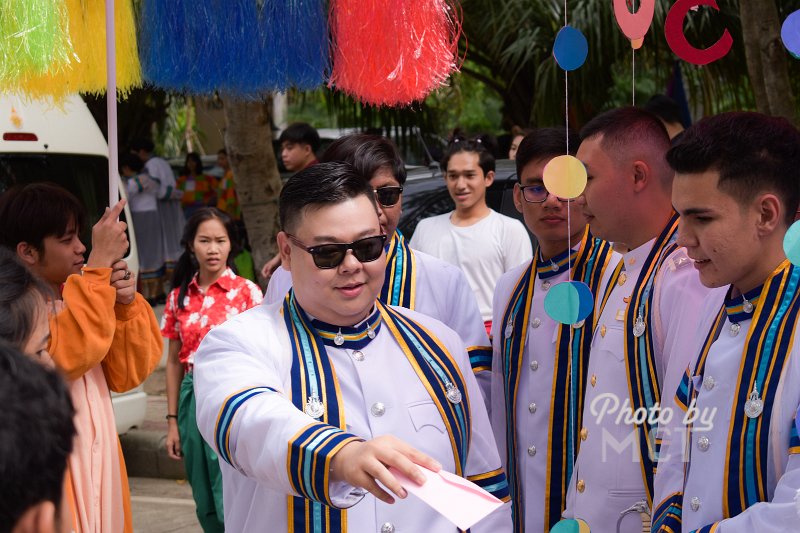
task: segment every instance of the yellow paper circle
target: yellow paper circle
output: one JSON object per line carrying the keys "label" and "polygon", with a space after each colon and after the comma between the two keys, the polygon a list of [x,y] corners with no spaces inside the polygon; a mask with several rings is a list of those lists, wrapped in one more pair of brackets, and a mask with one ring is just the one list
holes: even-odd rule
{"label": "yellow paper circle", "polygon": [[640,38],[631,40],[631,45],[634,50],[639,50],[642,46],[644,41],[644,37]]}
{"label": "yellow paper circle", "polygon": [[570,199],[575,198],[581,195],[586,187],[587,179],[587,173],[585,168],[581,161],[574,157],[569,155],[564,155],[555,157],[549,161],[543,170],[543,181],[545,186],[549,193],[564,199]]}

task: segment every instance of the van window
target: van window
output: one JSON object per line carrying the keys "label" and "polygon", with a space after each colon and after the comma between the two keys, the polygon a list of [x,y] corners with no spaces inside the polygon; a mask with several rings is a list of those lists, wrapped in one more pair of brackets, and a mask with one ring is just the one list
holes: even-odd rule
{"label": "van window", "polygon": [[[0,195],[12,186],[46,181],[52,182],[65,188],[74,194],[85,207],[87,211],[87,224],[81,234],[81,239],[87,247],[87,258],[91,247],[91,227],[101,218],[108,201],[108,159],[100,156],[73,154],[15,153],[2,153],[0,157]],[[120,218],[125,221],[124,211]]]}

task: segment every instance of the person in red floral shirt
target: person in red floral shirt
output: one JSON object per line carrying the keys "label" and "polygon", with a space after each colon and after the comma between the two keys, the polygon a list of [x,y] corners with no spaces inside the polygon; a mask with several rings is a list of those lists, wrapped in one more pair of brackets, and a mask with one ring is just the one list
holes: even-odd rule
{"label": "person in red floral shirt", "polygon": [[262,291],[256,284],[234,274],[232,249],[233,222],[229,216],[216,208],[200,208],[187,222],[181,243],[185,250],[177,263],[173,279],[173,289],[168,296],[162,322],[162,335],[169,340],[167,368],[168,430],[166,445],[169,457],[177,460],[184,459],[187,476],[196,504],[196,512],[201,525],[206,533],[224,531],[221,475],[216,454],[203,440],[197,428],[195,416],[195,401],[192,371],[194,354],[206,334],[214,327],[223,323],[229,318],[261,303]]}

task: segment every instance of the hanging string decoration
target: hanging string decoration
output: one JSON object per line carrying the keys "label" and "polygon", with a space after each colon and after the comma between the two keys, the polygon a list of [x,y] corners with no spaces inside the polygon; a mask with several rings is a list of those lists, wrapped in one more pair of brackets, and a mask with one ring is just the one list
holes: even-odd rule
{"label": "hanging string decoration", "polygon": [[270,91],[295,87],[308,90],[322,83],[328,64],[328,36],[326,14],[321,0],[211,0],[200,2],[189,0],[143,0],[142,5],[139,39],[145,78],[158,87],[194,94],[209,94],[218,91],[241,97],[258,97]]}
{"label": "hanging string decoration", "polygon": [[443,0],[331,0],[330,19],[333,42],[333,68],[329,85],[349,94],[362,102],[374,105],[406,105],[423,99],[433,90],[444,84],[451,73],[459,68],[457,45],[461,30],[461,14],[455,3]]}
{"label": "hanging string decoration", "polygon": [[[69,94],[78,93],[103,94],[107,87],[106,65],[105,5],[102,1],[67,0],[61,3],[66,5],[69,24],[69,38],[73,47],[73,52],[69,59],[69,64],[61,69],[50,69],[45,74],[24,76],[17,79],[15,88],[34,97],[53,96],[60,99]],[[115,7],[117,84],[118,94],[124,97],[133,88],[141,84],[141,74],[135,31],[132,0],[115,0]]]}
{"label": "hanging string decoration", "polygon": [[0,5],[0,48],[3,52],[3,60],[0,64],[0,88],[11,87],[20,78],[39,75],[60,70],[68,64],[72,48],[69,40],[67,11],[62,0],[41,0],[33,2],[29,0],[4,0]]}

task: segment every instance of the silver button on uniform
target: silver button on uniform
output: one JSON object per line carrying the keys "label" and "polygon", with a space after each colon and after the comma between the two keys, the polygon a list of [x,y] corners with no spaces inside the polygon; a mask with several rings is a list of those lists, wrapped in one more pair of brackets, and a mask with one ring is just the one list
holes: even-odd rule
{"label": "silver button on uniform", "polygon": [[713,389],[715,385],[715,381],[713,377],[711,376],[705,376],[703,380],[703,386],[706,390],[710,390],[709,391]]}
{"label": "silver button on uniform", "polygon": [[698,511],[701,505],[701,501],[699,497],[693,497],[690,502],[690,506],[693,512],[694,511]]}
{"label": "silver button on uniform", "polygon": [[537,451],[535,446],[533,445],[532,445],[528,447],[528,455],[532,457],[535,456]]}
{"label": "silver button on uniform", "polygon": [[709,449],[710,443],[709,438],[706,436],[702,436],[697,440],[697,445],[699,450],[704,452],[708,450]]}
{"label": "silver button on uniform", "polygon": [[530,363],[530,367],[532,371],[534,371],[538,370],[539,365],[538,361],[535,360]]}
{"label": "silver button on uniform", "polygon": [[381,533],[394,533],[395,531],[395,527],[392,523],[388,522],[385,522],[381,527]]}
{"label": "silver button on uniform", "polygon": [[353,358],[357,361],[359,362],[364,361],[365,357],[364,353],[358,350],[354,350],[352,353]]}
{"label": "silver button on uniform", "polygon": [[385,406],[384,404],[380,402],[375,402],[371,407],[371,411],[372,415],[378,417],[382,416],[385,412]]}
{"label": "silver button on uniform", "polygon": [[534,318],[531,323],[532,327],[535,329],[539,328],[541,324],[541,320],[538,318]]}
{"label": "silver button on uniform", "polygon": [[536,403],[530,403],[528,408],[530,413],[532,414],[536,412],[537,411],[537,407]]}

